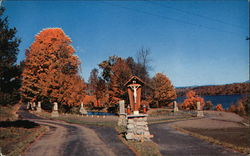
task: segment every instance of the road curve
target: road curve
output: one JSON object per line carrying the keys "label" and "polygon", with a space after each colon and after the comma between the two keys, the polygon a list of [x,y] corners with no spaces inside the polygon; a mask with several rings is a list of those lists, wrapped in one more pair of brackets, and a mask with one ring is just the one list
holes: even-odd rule
{"label": "road curve", "polygon": [[[22,155],[27,156],[45,156],[43,155],[50,156],[81,156],[81,155],[88,156],[101,156],[105,155],[109,156],[122,155],[135,155],[125,146],[127,145],[122,144],[120,140],[118,139],[115,140],[117,143],[116,149],[109,146],[107,142],[102,138],[92,129],[88,127],[80,125],[67,123],[62,121],[52,120],[41,118],[32,114],[31,114],[24,110],[20,110],[18,113],[23,117],[23,119],[32,121],[38,123],[42,125],[47,125],[50,130],[43,135],[39,140],[32,144],[30,148]],[[117,134],[112,134],[115,135]]]}

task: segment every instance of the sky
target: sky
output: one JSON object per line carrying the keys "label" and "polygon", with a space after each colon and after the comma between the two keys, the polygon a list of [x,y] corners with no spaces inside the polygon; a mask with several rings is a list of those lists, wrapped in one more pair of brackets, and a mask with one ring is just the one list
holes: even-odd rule
{"label": "sky", "polygon": [[151,53],[150,55],[152,68],[150,71],[150,77],[154,76],[157,72],[161,72],[168,76],[174,86],[211,85],[224,84],[247,81],[249,78],[249,40],[245,40],[249,33],[249,2],[246,0],[205,0],[185,0],[173,1],[169,0],[163,1],[89,1],[79,0],[73,1],[61,0],[49,1],[29,0],[17,1],[11,0],[1,3],[6,9],[4,15],[8,16],[10,27],[16,27],[18,32],[16,36],[20,37],[22,41],[19,47],[20,50],[17,63],[25,59],[25,51],[34,41],[35,35],[45,28],[58,27],[63,29],[66,34],[72,39],[72,44],[81,61],[81,74],[87,82],[90,71],[94,68],[98,68],[98,64],[110,56],[115,55],[125,58],[130,56],[135,57],[138,50],[142,47],[150,49]]}

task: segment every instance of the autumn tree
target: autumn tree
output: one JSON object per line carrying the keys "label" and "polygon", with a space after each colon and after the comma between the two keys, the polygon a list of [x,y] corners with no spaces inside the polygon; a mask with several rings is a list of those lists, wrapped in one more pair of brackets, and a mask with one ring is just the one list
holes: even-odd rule
{"label": "autumn tree", "polygon": [[74,53],[75,51],[71,45],[72,41],[68,36],[66,36],[62,29],[58,28],[49,28],[43,30],[35,36],[35,40],[30,47],[26,52],[26,56],[24,64],[24,69],[22,74],[23,80],[23,84],[21,89],[22,93],[23,101],[47,101],[51,104],[53,102],[58,102],[60,107],[65,106],[72,107],[70,106],[79,105],[83,99],[84,95],[84,91],[85,85],[83,80],[78,74],[78,67],[80,64],[78,57]]}
{"label": "autumn tree", "polygon": [[201,109],[203,109],[205,103],[203,98],[202,98],[197,95],[196,96],[196,92],[191,90],[188,93],[187,91],[186,98],[183,103],[182,105],[183,109],[194,110],[198,109],[197,108],[197,102],[200,102]]}
{"label": "autumn tree", "polygon": [[206,101],[204,106],[204,110],[211,110],[213,107],[213,105],[211,101]]}
{"label": "autumn tree", "polygon": [[173,101],[177,97],[176,94],[175,88],[173,86],[171,82],[167,76],[161,73],[157,73],[152,79],[152,87],[154,91],[153,94],[153,98],[157,105],[157,107],[165,106]]}
{"label": "autumn tree", "polygon": [[106,80],[108,87],[109,103],[112,105],[117,104],[119,100],[124,99],[126,100],[128,97],[127,93],[126,88],[124,85],[128,79],[129,79],[132,74],[131,70],[124,59],[121,58],[116,56],[110,56],[108,60],[104,61],[98,65],[103,70],[102,74],[105,81]]}
{"label": "autumn tree", "polygon": [[100,77],[98,75],[98,69],[94,68],[91,72],[90,74],[89,81],[89,89],[90,95],[94,95],[94,97],[96,98],[96,102],[95,104],[94,102],[95,106],[99,107],[103,107],[107,102],[107,89],[105,81]]}
{"label": "autumn tree", "polygon": [[217,106],[216,104],[215,110],[218,111],[224,111],[224,109],[222,105],[223,104],[218,104]]}
{"label": "autumn tree", "polygon": [[0,105],[16,104],[19,100],[20,96],[18,90],[20,86],[20,78],[21,70],[20,66],[15,64],[16,63],[17,55],[19,51],[18,47],[20,43],[21,40],[18,38],[16,36],[17,31],[15,27],[13,28],[9,28],[8,19],[8,17],[4,17],[3,14],[5,10],[5,8],[0,6]]}

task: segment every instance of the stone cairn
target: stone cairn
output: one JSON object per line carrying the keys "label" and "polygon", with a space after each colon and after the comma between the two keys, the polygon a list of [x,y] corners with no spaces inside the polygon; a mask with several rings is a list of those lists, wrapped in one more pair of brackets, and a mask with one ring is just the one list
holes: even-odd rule
{"label": "stone cairn", "polygon": [[120,101],[119,102],[119,115],[118,122],[118,126],[126,126],[127,122],[126,119],[125,106],[125,102],[126,101],[122,100]]}
{"label": "stone cairn", "polygon": [[129,140],[142,141],[151,141],[151,137],[152,139],[153,135],[150,135],[150,134],[148,126],[147,117],[149,115],[145,114],[141,114],[139,115],[128,115],[127,118],[128,121],[127,126],[126,139]]}
{"label": "stone cairn", "polygon": [[59,115],[58,110],[58,106],[57,102],[54,102],[53,106],[53,110],[51,116],[54,117],[58,117]]}
{"label": "stone cairn", "polygon": [[81,102],[79,113],[82,115],[87,115],[87,112],[83,106],[83,103]]}
{"label": "stone cairn", "polygon": [[172,111],[177,112],[179,111],[178,106],[176,101],[174,101],[174,110]]}
{"label": "stone cairn", "polygon": [[41,102],[39,100],[36,110],[37,112],[41,112]]}
{"label": "stone cairn", "polygon": [[204,115],[203,110],[201,110],[200,102],[197,102],[197,117],[203,117]]}

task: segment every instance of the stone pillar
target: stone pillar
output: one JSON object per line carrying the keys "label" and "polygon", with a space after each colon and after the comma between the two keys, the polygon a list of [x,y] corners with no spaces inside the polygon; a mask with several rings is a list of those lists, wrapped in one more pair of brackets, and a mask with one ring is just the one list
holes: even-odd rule
{"label": "stone pillar", "polygon": [[178,106],[176,101],[174,101],[174,112],[178,112],[179,110],[178,111]]}
{"label": "stone pillar", "polygon": [[81,102],[81,104],[79,112],[81,115],[87,115],[87,112],[83,106],[83,102]]}
{"label": "stone pillar", "polygon": [[36,112],[37,110],[37,112],[41,112],[41,102],[39,100],[38,104]]}
{"label": "stone pillar", "polygon": [[126,126],[127,123],[126,120],[125,106],[125,102],[126,101],[122,100],[120,101],[119,102],[119,115],[118,122],[118,126]]}
{"label": "stone pillar", "polygon": [[154,136],[150,134],[148,126],[147,117],[149,115],[143,114],[139,114],[141,115],[128,115],[127,118],[127,124],[126,139],[129,140],[142,141],[151,141],[151,138]]}
{"label": "stone pillar", "polygon": [[57,102],[54,102],[53,105],[53,110],[51,116],[54,117],[58,117],[59,115],[58,110],[58,106]]}
{"label": "stone pillar", "polygon": [[200,102],[197,102],[197,117],[203,117],[204,115],[203,110],[201,110]]}

